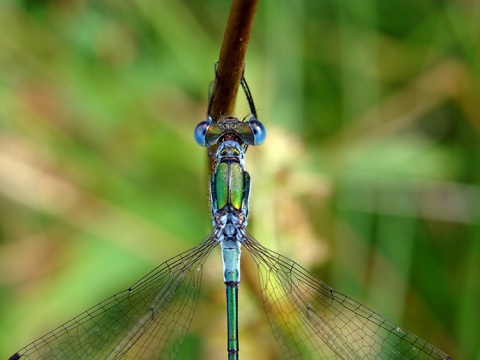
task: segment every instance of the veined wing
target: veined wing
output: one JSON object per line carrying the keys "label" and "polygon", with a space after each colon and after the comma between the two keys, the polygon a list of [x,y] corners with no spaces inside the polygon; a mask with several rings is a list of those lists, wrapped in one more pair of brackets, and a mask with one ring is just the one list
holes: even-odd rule
{"label": "veined wing", "polygon": [[248,233],[243,245],[252,256],[258,267],[261,290],[265,309],[274,333],[285,355],[289,359],[450,359],[446,354],[409,332],[399,327],[361,304],[334,290],[293,261],[262,246]]}
{"label": "veined wing", "polygon": [[205,260],[217,243],[212,232],[201,244],[166,261],[126,290],[110,297],[38,339],[20,350],[10,358],[10,360],[25,359],[121,359],[175,359],[187,332],[196,307],[201,279],[201,270]]}

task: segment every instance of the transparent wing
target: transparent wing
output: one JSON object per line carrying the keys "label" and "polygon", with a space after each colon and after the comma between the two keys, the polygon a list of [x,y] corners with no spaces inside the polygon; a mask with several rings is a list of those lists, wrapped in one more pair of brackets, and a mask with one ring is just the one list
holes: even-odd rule
{"label": "transparent wing", "polygon": [[293,261],[264,247],[248,233],[243,245],[249,251],[258,267],[261,290],[265,309],[275,336],[287,359],[450,359],[447,355],[413,334],[399,327],[361,304],[334,290]]}
{"label": "transparent wing", "polygon": [[201,270],[205,260],[217,243],[211,233],[204,241],[197,246],[166,261],[126,290],[110,297],[23,348],[11,357],[10,360],[23,359],[126,359],[174,359],[178,352],[187,332],[196,307],[201,279]]}

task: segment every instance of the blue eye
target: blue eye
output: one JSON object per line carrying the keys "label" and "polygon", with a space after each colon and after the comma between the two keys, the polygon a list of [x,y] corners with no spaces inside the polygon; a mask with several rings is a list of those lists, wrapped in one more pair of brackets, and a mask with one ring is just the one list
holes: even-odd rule
{"label": "blue eye", "polygon": [[202,146],[206,146],[206,135],[211,123],[211,119],[209,119],[201,122],[197,125],[194,131],[194,138],[198,145]]}
{"label": "blue eye", "polygon": [[259,145],[263,143],[266,137],[266,129],[262,123],[260,121],[253,117],[252,116],[248,122],[253,135],[253,144],[251,145]]}

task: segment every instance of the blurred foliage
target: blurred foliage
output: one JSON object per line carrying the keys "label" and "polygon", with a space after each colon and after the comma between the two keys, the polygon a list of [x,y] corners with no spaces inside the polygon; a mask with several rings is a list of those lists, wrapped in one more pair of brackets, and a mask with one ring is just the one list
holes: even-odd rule
{"label": "blurred foliage", "polygon": [[[249,50],[246,73],[261,119],[269,130],[266,144],[248,151],[247,164],[253,180],[251,231],[261,242],[308,267],[336,289],[360,301],[458,359],[480,359],[480,284],[479,165],[480,3],[472,1],[267,1],[260,4]],[[0,2],[0,356],[5,358],[23,345],[114,292],[122,290],[158,263],[199,242],[209,229],[206,154],[193,142],[192,128],[205,117],[208,84],[213,78],[213,64],[218,55],[229,8],[227,1],[166,0],[99,1],[7,0]],[[215,253],[207,264],[199,306],[183,350],[185,358],[225,359],[225,312],[219,253]],[[251,284],[245,279],[240,298],[242,355],[246,358],[281,358]],[[239,96],[238,117],[248,115],[248,105]]]}

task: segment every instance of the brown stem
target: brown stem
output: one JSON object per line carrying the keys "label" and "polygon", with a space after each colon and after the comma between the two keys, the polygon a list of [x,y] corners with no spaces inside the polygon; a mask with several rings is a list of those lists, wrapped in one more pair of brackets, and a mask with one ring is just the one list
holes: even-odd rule
{"label": "brown stem", "polygon": [[[254,17],[257,8],[258,0],[233,0],[227,24],[219,57],[217,69],[216,90],[211,109],[211,115],[214,120],[227,116],[232,116],[234,110],[236,95],[244,67],[246,54]],[[215,149],[212,146],[208,151],[211,160],[214,153]]]}

